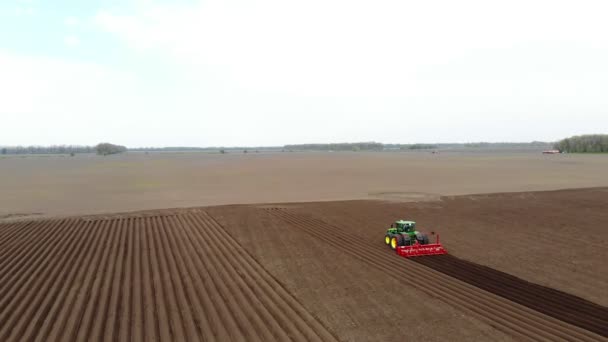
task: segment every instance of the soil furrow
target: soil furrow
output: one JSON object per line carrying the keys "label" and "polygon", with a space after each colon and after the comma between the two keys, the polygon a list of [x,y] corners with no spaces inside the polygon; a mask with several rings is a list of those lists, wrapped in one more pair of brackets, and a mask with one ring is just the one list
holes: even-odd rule
{"label": "soil furrow", "polygon": [[[15,272],[15,279],[7,280],[3,279],[3,287],[0,292],[0,332],[5,328],[4,324],[9,314],[12,314],[16,306],[21,305],[20,301],[26,296],[28,287],[41,279],[36,277],[49,269],[47,266],[52,261],[52,256],[59,248],[59,244],[51,244],[44,246],[39,246],[31,251],[34,254],[25,256],[24,264],[19,266],[19,272]],[[60,241],[63,239],[69,239],[75,237],[74,231],[65,225],[60,224],[69,220],[54,222],[59,225],[60,230],[55,237]]]}
{"label": "soil furrow", "polygon": [[[186,215],[192,219],[195,224],[193,231],[198,235],[199,240],[203,245],[208,257],[222,276],[226,285],[225,291],[232,300],[234,304],[232,310],[242,317],[240,321],[244,327],[243,332],[249,334],[248,339],[258,339],[262,341],[271,341],[276,339],[275,335],[276,331],[276,323],[270,316],[260,299],[256,297],[237,271],[224,259],[219,256],[218,249],[211,241],[208,229],[194,216]],[[286,335],[284,341],[289,339]]]}
{"label": "soil furrow", "polygon": [[[83,257],[77,259],[76,264],[71,270],[67,277],[63,278],[63,281],[59,282],[61,285],[61,291],[57,295],[55,300],[50,302],[48,307],[40,314],[39,321],[34,325],[30,324],[24,338],[26,340],[33,340],[41,336],[45,336],[48,332],[56,323],[59,317],[59,312],[66,306],[66,302],[72,298],[76,289],[74,285],[79,276],[84,273],[86,269],[90,268],[90,263],[99,247],[98,241],[99,237],[102,233],[98,226],[98,222],[93,222],[85,224],[82,228],[82,231],[91,231],[92,238],[89,246],[85,248]],[[47,298],[52,297],[47,293]]]}
{"label": "soil furrow", "polygon": [[172,255],[171,266],[179,274],[179,287],[183,293],[185,302],[189,309],[189,324],[194,326],[195,331],[190,334],[196,334],[198,340],[208,341],[213,338],[212,330],[207,320],[201,310],[201,305],[197,294],[193,285],[194,279],[191,274],[191,270],[186,263],[188,257],[184,257],[182,251],[183,245],[181,246],[176,241],[176,236],[185,228],[181,226],[178,219],[173,217],[169,219],[163,218],[167,229],[164,229],[165,236],[165,240],[168,244],[168,249]]}
{"label": "soil furrow", "polygon": [[[191,225],[184,221],[182,217],[176,217],[184,229],[178,230],[176,236],[180,245],[180,250],[190,257],[184,259],[188,265],[188,269],[192,270],[190,274],[196,285],[195,289],[202,312],[202,316],[207,320],[211,330],[203,330],[203,333],[210,334],[209,340],[216,340],[220,341],[233,340],[237,340],[237,334],[240,334],[240,330],[236,324],[235,319],[228,310],[225,299],[211,279],[212,279],[207,268],[203,263],[197,249],[191,241],[187,231],[192,229]],[[245,338],[239,335],[239,338]]]}
{"label": "soil furrow", "polygon": [[124,219],[118,219],[118,227],[120,227],[120,233],[119,240],[116,241],[117,247],[117,252],[111,264],[110,274],[102,295],[105,300],[102,303],[100,314],[100,316],[104,318],[99,320],[98,324],[94,325],[92,335],[92,340],[101,341],[111,339],[114,329],[114,320],[116,313],[116,302],[120,288],[117,281],[114,279],[121,274],[121,268],[123,264],[122,260],[124,253],[124,248],[126,241],[127,230],[123,223],[125,222]]}
{"label": "soil furrow", "polygon": [[12,228],[21,224],[27,223],[29,221],[23,221],[21,222],[14,222],[4,223],[0,223],[0,240],[3,235],[4,235],[6,231],[8,231]]}
{"label": "soil furrow", "polygon": [[[452,297],[441,296],[439,292],[435,293],[444,299],[451,300],[456,297],[462,300],[462,306],[480,314],[484,320],[499,318],[503,320],[512,322],[511,328],[531,338],[542,336],[549,339],[559,338],[569,340],[596,340],[598,336],[585,330],[579,329],[572,326],[564,326],[562,321],[554,320],[535,311],[522,307],[515,303],[506,301],[500,297],[493,298],[481,290],[456,280],[452,281],[427,268],[412,266],[417,264],[377,251],[376,247],[349,237],[347,233],[339,233],[340,229],[333,226],[329,226],[322,221],[314,219],[311,227],[317,234],[328,242],[341,241],[337,246],[342,249],[347,251],[356,256],[375,260],[378,265],[386,269],[387,265],[400,263],[405,271],[410,270],[415,273],[416,277],[407,277],[400,276],[400,278],[424,290],[429,287],[429,282],[419,282],[426,279],[438,290],[452,293]],[[279,215],[285,218],[291,218],[292,223],[302,225],[297,216],[293,218],[290,213],[283,212]],[[482,304],[486,309],[482,312],[477,311]],[[493,316],[488,316],[486,312],[494,312]],[[356,253],[351,252],[356,248]]]}
{"label": "soil furrow", "polygon": [[[246,264],[242,257],[241,253],[234,253],[230,250],[218,249],[220,256],[227,261],[231,268],[240,269],[240,275],[243,280],[250,288],[252,295],[257,295],[258,299],[264,302],[265,313],[268,312],[272,320],[270,324],[273,328],[272,330],[277,340],[284,340],[285,338],[297,341],[301,340],[300,333],[292,322],[301,320],[294,313],[282,312],[278,309],[281,304],[272,299],[271,293],[265,288],[264,283],[259,274],[251,274],[247,268],[241,269]],[[235,249],[239,247],[238,243],[231,238],[225,230],[214,228],[212,223],[205,214],[197,215],[202,226],[209,231],[210,242],[219,245],[223,243],[228,243]],[[266,291],[258,293],[259,287]]]}
{"label": "soil furrow", "polygon": [[[247,256],[242,259],[246,262],[245,263],[251,266],[255,273],[262,275],[265,281],[273,287],[275,293],[276,293],[296,312],[299,317],[303,318],[307,325],[313,328],[318,337],[324,340],[330,341],[336,339],[336,337],[328,331],[326,327],[317,320],[303,305],[303,304],[296,300],[288,290],[283,287],[279,281],[275,278],[259,263],[255,259],[244,247],[242,254]],[[203,212],[215,226],[225,231],[226,230],[213,216],[206,212]],[[234,241],[234,244],[238,244],[234,238],[228,234],[227,237]],[[312,340],[314,336],[310,336]]]}
{"label": "soil furrow", "polygon": [[130,217],[128,220],[127,255],[125,261],[124,274],[122,283],[121,296],[119,300],[121,310],[119,310],[119,315],[116,322],[116,331],[119,333],[114,335],[114,340],[125,341],[131,341],[134,328],[133,320],[134,314],[133,304],[135,300],[134,296],[135,256],[134,258],[135,246],[135,237],[136,229],[135,224],[138,220]]}
{"label": "soil furrow", "polygon": [[495,270],[458,259],[450,255],[446,255],[433,258],[415,258],[411,260],[498,295],[569,323],[596,333],[603,336],[608,337],[608,309],[574,296],[535,284],[530,283],[504,273]]}
{"label": "soil furrow", "polygon": [[147,226],[147,221],[143,218],[139,220],[140,226],[141,259],[142,279],[143,284],[142,305],[143,305],[142,322],[143,329],[142,334],[144,341],[159,341],[161,337],[160,332],[160,328],[158,312],[158,307],[154,282],[154,277],[151,264],[151,248],[149,244],[149,226]]}
{"label": "soil furrow", "polygon": [[[4,274],[0,280],[0,284],[4,284],[7,283],[6,277],[11,271],[11,269],[15,267],[14,264],[22,261],[27,253],[33,253],[37,251],[40,246],[47,246],[46,240],[56,239],[54,228],[64,228],[62,220],[55,220],[46,224],[40,222],[29,232],[33,237],[28,239],[30,242],[25,245],[29,248],[23,248],[23,245],[17,244],[0,249],[0,274]],[[28,256],[24,259],[29,259],[32,257]]]}
{"label": "soil furrow", "polygon": [[[113,329],[106,328],[110,333],[105,333],[105,341],[111,340],[115,341],[119,340],[126,341],[130,339],[131,326],[130,322],[132,310],[130,310],[132,281],[130,281],[132,272],[132,258],[133,224],[134,218],[126,218],[126,240],[124,244],[124,249],[123,256],[119,262],[120,270],[120,277],[119,281],[114,288],[117,294],[117,298],[112,307],[115,307],[114,319],[112,322],[112,314],[109,315],[108,319],[113,325]],[[116,296],[113,293],[113,298]]]}
{"label": "soil furrow", "polygon": [[155,234],[161,253],[161,267],[163,274],[167,291],[166,293],[170,303],[169,309],[171,317],[178,318],[174,324],[176,331],[176,339],[181,340],[194,340],[197,333],[191,318],[190,305],[184,298],[180,290],[180,275],[175,273],[177,270],[171,262],[171,254],[168,250],[166,237],[163,232],[167,229],[165,217],[155,217],[156,225]]}
{"label": "soil furrow", "polygon": [[56,220],[48,228],[48,234],[41,239],[40,243],[34,244],[28,248],[22,248],[16,255],[9,264],[5,264],[3,269],[0,269],[0,274],[3,274],[0,278],[0,312],[8,300],[12,298],[11,291],[16,291],[20,286],[23,279],[32,274],[22,271],[28,269],[34,265],[40,260],[45,260],[47,255],[52,251],[56,241],[61,241],[68,230],[63,220]]}
{"label": "soil furrow", "polygon": [[44,299],[47,292],[41,289],[48,289],[52,284],[56,284],[57,279],[70,269],[65,265],[71,260],[73,260],[75,255],[79,255],[83,250],[82,246],[87,239],[91,239],[91,235],[81,234],[75,219],[65,223],[71,232],[71,237],[57,245],[56,253],[49,256],[51,263],[39,277],[34,278],[32,282],[24,285],[24,291],[22,296],[17,297],[16,302],[20,304],[14,309],[7,308],[12,314],[13,319],[6,322],[0,322],[0,325],[8,327],[0,336],[0,340],[7,340],[20,339],[27,326],[34,318],[37,310]]}
{"label": "soil furrow", "polygon": [[24,244],[35,243],[40,240],[40,236],[45,236],[49,234],[47,227],[52,224],[62,220],[60,219],[55,219],[51,220],[46,220],[34,221],[28,227],[30,228],[23,231],[15,231],[10,237],[10,239],[5,242],[0,250],[0,258],[2,258],[2,262],[0,266],[7,261],[5,260],[13,255],[15,250],[19,250]]}
{"label": "soil furrow", "polygon": [[13,240],[18,238],[22,238],[28,235],[28,233],[32,231],[34,224],[35,226],[35,221],[25,221],[9,225],[7,225],[4,229],[0,230],[0,249],[4,250]]}
{"label": "soil furrow", "polygon": [[[319,339],[329,341],[335,340],[335,337],[329,333],[325,327],[323,326],[290,295],[287,292],[275,279],[271,277],[265,269],[259,265],[251,255],[243,248],[241,253],[233,253],[227,251],[230,255],[234,255],[237,260],[237,264],[245,267],[245,271],[252,277],[257,277],[256,282],[274,302],[276,306],[280,311],[274,313],[275,317],[298,317],[298,319],[288,320],[283,323],[287,326],[286,330],[291,332],[290,336],[296,336],[300,339],[307,341]],[[219,236],[223,236],[223,241],[229,241],[230,245],[237,246],[238,243],[217,220],[207,213],[203,212],[198,216],[205,217],[209,227],[216,230]]]}
{"label": "soil furrow", "polygon": [[74,337],[78,325],[80,321],[90,294],[90,290],[95,276],[101,264],[100,260],[105,253],[107,244],[111,234],[108,231],[109,225],[109,221],[97,221],[96,225],[100,225],[99,230],[101,234],[100,243],[97,244],[98,252],[94,254],[94,258],[91,262],[92,267],[84,269],[85,274],[80,277],[84,278],[77,282],[81,285],[77,288],[77,292],[70,303],[62,308],[58,315],[59,318],[63,318],[60,323],[53,326],[48,336],[39,336],[39,340],[46,341],[52,341],[59,340],[63,333],[63,339],[68,339],[68,336]]}
{"label": "soil furrow", "polygon": [[173,330],[167,309],[168,307],[167,301],[163,287],[159,260],[160,256],[155,243],[153,222],[152,218],[145,218],[145,222],[148,247],[150,252],[149,265],[152,277],[151,282],[154,292],[153,296],[155,303],[155,314],[153,319],[156,323],[158,327],[158,336],[161,341],[173,340]]}
{"label": "soil furrow", "polygon": [[107,294],[103,297],[108,279],[110,279],[105,275],[112,271],[112,267],[115,256],[113,256],[117,251],[122,228],[118,225],[119,219],[110,220],[111,224],[112,235],[109,241],[106,250],[109,252],[104,256],[102,272],[96,274],[92,287],[88,292],[84,315],[80,315],[81,319],[75,331],[76,336],[74,340],[82,341],[84,340],[88,341],[92,340],[93,331],[95,327],[101,325],[105,317],[100,316],[103,312],[103,304],[104,298],[107,298]]}
{"label": "soil furrow", "polygon": [[130,295],[131,300],[130,303],[132,315],[130,319],[131,328],[128,338],[129,341],[144,341],[145,339],[143,330],[146,329],[144,319],[144,306],[146,305],[144,301],[144,287],[142,263],[142,254],[144,252],[141,246],[142,244],[142,239],[141,235],[142,229],[140,225],[141,219],[134,220],[132,247],[131,245],[133,256],[131,270],[132,268]]}
{"label": "soil furrow", "polygon": [[580,314],[584,314],[588,320],[593,321],[600,320],[603,325],[607,325],[608,309],[602,306],[564,292],[543,286],[531,283],[506,273],[495,270],[491,268],[460,259],[451,255],[447,255],[434,258],[417,258],[411,259],[436,270],[442,269],[442,273],[448,272],[453,266],[459,270],[450,276],[459,276],[464,279],[472,277],[471,281],[483,286],[489,282],[507,288],[512,295],[516,296],[520,295],[526,297],[531,294],[538,301],[539,298],[557,308],[560,308],[565,311],[576,311]]}
{"label": "soil furrow", "polygon": [[250,340],[261,341],[263,340],[255,330],[249,319],[250,310],[243,310],[243,306],[251,306],[248,302],[241,298],[241,294],[239,289],[234,288],[234,281],[226,274],[226,270],[221,265],[216,258],[204,237],[199,232],[198,224],[188,214],[181,217],[187,222],[190,228],[187,235],[194,247],[196,252],[211,278],[218,294],[223,299],[223,303],[233,319],[234,330],[228,330],[234,340]]}

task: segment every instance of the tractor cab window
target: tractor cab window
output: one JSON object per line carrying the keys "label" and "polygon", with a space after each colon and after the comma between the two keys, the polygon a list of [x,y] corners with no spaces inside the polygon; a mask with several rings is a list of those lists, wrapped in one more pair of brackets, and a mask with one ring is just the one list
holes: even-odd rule
{"label": "tractor cab window", "polygon": [[398,232],[403,233],[407,232],[408,233],[413,232],[415,228],[415,222],[411,221],[400,221],[402,220],[394,222],[394,226]]}

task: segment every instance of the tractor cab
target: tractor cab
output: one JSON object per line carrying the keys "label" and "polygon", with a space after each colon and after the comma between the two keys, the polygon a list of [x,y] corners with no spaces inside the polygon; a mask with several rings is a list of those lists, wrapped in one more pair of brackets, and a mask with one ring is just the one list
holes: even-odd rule
{"label": "tractor cab", "polygon": [[415,231],[416,222],[412,221],[397,220],[392,226],[391,224],[391,228],[396,228],[396,232],[401,233],[410,233]]}

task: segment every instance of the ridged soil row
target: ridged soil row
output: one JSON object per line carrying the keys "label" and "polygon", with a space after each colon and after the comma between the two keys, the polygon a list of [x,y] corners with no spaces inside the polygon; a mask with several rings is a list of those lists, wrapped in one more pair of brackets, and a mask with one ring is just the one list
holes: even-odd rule
{"label": "ridged soil row", "polygon": [[79,315],[75,317],[74,325],[65,331],[68,340],[89,341],[93,341],[92,334],[95,326],[99,325],[100,321],[104,320],[103,313],[103,299],[107,297],[107,282],[110,278],[109,274],[112,270],[113,261],[116,257],[119,244],[119,240],[123,230],[118,224],[119,220],[116,219],[107,221],[110,225],[105,227],[105,233],[109,236],[109,240],[105,244],[103,249],[104,253],[102,259],[98,265],[99,267],[92,276],[87,286],[88,287],[83,297],[81,297],[80,307],[76,307],[76,311]]}
{"label": "ridged soil row", "polygon": [[20,246],[8,252],[9,254],[1,256],[0,267],[0,313],[6,300],[10,299],[7,291],[11,291],[11,289],[18,286],[23,278],[29,274],[23,271],[39,259],[41,254],[50,252],[53,242],[63,238],[63,234],[66,230],[65,226],[61,225],[66,221],[59,220],[50,222],[46,229],[47,234],[40,237],[26,247]]}
{"label": "ridged soil row", "polygon": [[378,250],[376,246],[361,241],[338,228],[317,219],[304,218],[286,211],[272,211],[271,213],[321,239],[329,244],[346,252],[361,260],[382,270],[391,276],[432,296],[437,297],[457,307],[465,309],[473,313],[482,320],[501,330],[519,337],[534,340],[549,340],[594,341],[602,338],[586,330],[573,326],[477,288],[418,264],[390,255]]}
{"label": "ridged soil row", "polygon": [[42,236],[53,234],[53,231],[47,228],[55,223],[62,222],[60,219],[47,222],[41,221],[32,224],[31,229],[28,229],[23,232],[17,231],[14,238],[3,246],[0,250],[0,257],[2,264],[3,264],[20,254],[15,251],[23,251],[25,245],[31,246],[31,244],[39,244]]}
{"label": "ridged soil row", "polygon": [[[111,296],[106,315],[106,322],[104,328],[104,341],[117,341],[119,337],[119,333],[123,331],[127,334],[121,336],[123,341],[127,339],[131,329],[129,322],[130,316],[130,305],[131,294],[130,285],[132,249],[131,250],[133,235],[133,220],[130,218],[126,218],[121,225],[125,231],[125,237],[122,241],[122,253],[117,262],[117,266],[115,270],[115,280],[112,284]],[[123,328],[121,330],[121,323]]]}
{"label": "ridged soil row", "polygon": [[[52,239],[49,244],[40,244],[21,249],[9,258],[8,256],[0,268],[0,333],[6,321],[13,312],[9,311],[19,304],[18,300],[26,295],[26,285],[36,279],[36,274],[44,271],[50,261],[48,255],[58,248]],[[54,235],[55,241],[60,241],[65,238],[69,230],[63,223],[68,221],[59,220],[52,222],[53,226],[59,227]]]}
{"label": "ridged soil row", "polygon": [[135,224],[135,219],[130,218],[128,221],[128,243],[126,247],[127,251],[127,255],[125,264],[125,268],[122,275],[123,279],[121,291],[121,296],[126,296],[125,300],[119,299],[119,315],[117,315],[116,332],[120,332],[120,335],[114,333],[114,340],[118,339],[120,341],[131,341],[133,337],[134,323],[133,325],[135,294],[134,293],[135,266],[135,235],[136,231]]}
{"label": "ridged soil row", "polygon": [[24,221],[10,224],[0,224],[0,248],[5,248],[5,245],[11,242],[11,240],[18,236],[24,235],[25,231],[32,226],[36,222],[32,221]]}
{"label": "ridged soil row", "polygon": [[43,326],[38,332],[35,338],[36,341],[46,341],[67,340],[74,335],[77,325],[80,321],[85,303],[88,296],[90,296],[90,285],[94,276],[96,275],[103,256],[107,248],[111,233],[109,229],[110,221],[96,221],[91,229],[97,229],[99,234],[96,238],[95,246],[91,249],[82,265],[78,269],[67,294],[58,302],[55,310],[50,315],[51,319],[47,320]]}
{"label": "ridged soil row", "polygon": [[150,230],[152,240],[157,253],[158,258],[155,264],[158,268],[159,281],[162,288],[161,292],[167,309],[167,314],[169,318],[169,330],[171,337],[177,340],[192,340],[195,336],[192,331],[191,322],[186,322],[186,318],[192,316],[188,311],[188,305],[180,295],[180,289],[176,287],[175,282],[180,278],[179,274],[175,274],[176,270],[168,266],[168,257],[165,245],[166,241],[161,237],[161,230],[167,229],[158,222],[160,218],[152,216],[151,221],[152,226]]}
{"label": "ridged soil row", "polygon": [[[141,254],[143,253],[141,246],[141,220],[136,219],[132,219],[133,228],[131,232],[130,247],[131,253],[130,262],[130,266],[131,273],[129,279],[130,283],[129,294],[129,309],[130,315],[128,319],[130,328],[127,333],[122,333],[119,340],[122,341],[144,341],[144,336],[143,331],[145,328],[143,319],[144,309],[144,286],[142,266],[142,258]],[[122,330],[127,330],[121,323]]]}
{"label": "ridged soil row", "polygon": [[101,287],[97,294],[94,317],[96,317],[87,333],[87,340],[100,341],[106,340],[104,337],[112,336],[112,326],[108,326],[108,322],[112,320],[112,315],[111,308],[116,296],[116,290],[118,282],[117,279],[121,272],[121,268],[123,264],[122,260],[125,250],[124,248],[127,234],[127,230],[124,224],[124,219],[116,219],[116,224],[119,229],[119,233],[113,244],[114,250],[108,264],[108,269]]}
{"label": "ridged soil row", "polygon": [[[171,255],[171,267],[178,273],[180,286],[183,291],[183,300],[187,303],[189,311],[189,320],[188,324],[190,328],[192,336],[196,336],[196,340],[206,341],[210,341],[215,339],[213,328],[208,320],[214,313],[204,310],[213,308],[213,304],[209,300],[202,302],[201,295],[197,290],[196,282],[200,280],[193,276],[195,268],[193,264],[188,262],[191,258],[183,253],[185,246],[182,242],[178,242],[178,236],[185,228],[180,225],[177,219],[169,219],[164,217],[162,218],[164,225],[168,228],[163,230],[165,241],[169,244],[167,249]],[[223,336],[226,339],[227,334]]]}
{"label": "ridged soil row", "polygon": [[[210,231],[205,227],[202,229],[191,229],[195,239],[199,241],[205,254],[207,260],[221,281],[217,283],[222,296],[227,299],[230,311],[235,315],[237,325],[245,339],[255,341],[272,341],[277,339],[273,333],[281,334],[281,331],[276,331],[276,323],[268,315],[264,306],[252,292],[250,287],[244,281],[238,271],[229,264],[226,259],[221,256],[220,249],[226,248],[225,244],[218,246],[211,240]],[[190,227],[196,227],[197,222],[187,214],[186,219],[191,219],[189,223]]]}
{"label": "ridged soil row", "polygon": [[31,340],[31,335],[37,332],[44,320],[48,318],[47,314],[57,297],[58,293],[64,285],[70,284],[68,279],[70,275],[78,267],[75,265],[82,261],[84,253],[91,248],[95,241],[93,234],[83,233],[89,226],[81,227],[75,222],[72,228],[76,232],[77,238],[74,244],[67,247],[57,259],[57,263],[53,266],[48,274],[39,278],[45,281],[31,290],[31,294],[36,294],[32,301],[26,301],[25,310],[19,314],[21,319],[15,323],[12,332],[8,337],[9,340]]}
{"label": "ridged soil row", "polygon": [[82,246],[92,240],[90,234],[83,234],[79,231],[77,220],[70,220],[64,224],[69,233],[65,238],[50,247],[52,252],[44,259],[37,259],[39,263],[30,265],[36,270],[31,271],[27,268],[24,272],[30,275],[15,295],[11,297],[12,301],[7,306],[2,308],[2,313],[0,317],[0,340],[21,340],[26,327],[36,318],[36,309],[39,309],[47,294],[47,289],[61,278],[68,268],[68,263],[79,256],[82,251]]}
{"label": "ridged soil row", "polygon": [[463,260],[450,255],[443,255],[430,258],[415,258],[411,260],[508,299],[569,323],[596,333],[608,338],[608,308],[606,308],[578,297],[553,289],[527,282],[514,276]]}
{"label": "ridged soil row", "polygon": [[72,259],[73,263],[68,262],[62,271],[57,281],[50,283],[46,290],[42,303],[35,308],[37,311],[34,319],[30,320],[27,324],[26,329],[20,338],[29,341],[35,340],[36,336],[45,335],[55,322],[58,317],[57,311],[66,305],[65,302],[72,286],[79,273],[83,271],[84,268],[88,267],[89,261],[97,250],[98,244],[97,242],[102,233],[99,227],[99,223],[95,222],[79,227],[80,234],[93,235],[81,248],[78,255]]}
{"label": "ridged soil row", "polygon": [[12,225],[4,231],[7,243],[1,251],[5,257],[0,260],[0,341],[82,341],[160,341],[181,340],[228,341],[336,341],[335,337],[260,265],[215,219],[204,212],[196,213],[141,217],[128,217],[97,220],[70,219],[37,221],[29,225]]}
{"label": "ridged soil row", "polygon": [[[240,266],[242,270],[241,274],[247,282],[261,288],[266,303],[272,316],[276,319],[283,330],[287,332],[291,339],[297,341],[306,341],[317,340],[332,341],[336,338],[298,302],[259,264],[241,247],[236,254],[229,249],[222,249],[222,254],[235,269]],[[222,243],[232,246],[240,246],[216,220],[207,213],[195,215],[199,222],[213,232],[214,243],[218,245]]]}
{"label": "ridged soil row", "polygon": [[190,271],[196,292],[197,303],[201,310],[199,311],[201,324],[208,325],[211,330],[205,330],[205,337],[209,340],[228,341],[245,340],[247,332],[243,330],[243,324],[238,322],[243,316],[238,314],[238,304],[233,299],[230,292],[222,292],[223,285],[215,265],[211,263],[211,257],[206,256],[211,252],[206,248],[195,234],[192,223],[182,217],[178,217],[176,225],[183,228],[175,230],[175,237],[180,245],[184,261]]}

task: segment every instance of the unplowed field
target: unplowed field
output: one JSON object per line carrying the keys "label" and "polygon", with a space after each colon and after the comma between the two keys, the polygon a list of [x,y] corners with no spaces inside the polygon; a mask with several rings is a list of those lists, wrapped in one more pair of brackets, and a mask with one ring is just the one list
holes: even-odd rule
{"label": "unplowed field", "polygon": [[[0,340],[159,341],[177,340],[234,341],[386,341],[407,338],[434,341],[494,340],[608,341],[607,285],[608,189],[593,189],[548,192],[451,197],[431,202],[409,203],[370,201],[222,206],[17,222],[0,224]],[[415,218],[421,228],[435,226],[451,255],[410,260],[397,256],[383,242],[383,229],[395,218]],[[583,248],[571,247],[588,242]]]}

